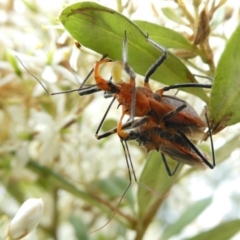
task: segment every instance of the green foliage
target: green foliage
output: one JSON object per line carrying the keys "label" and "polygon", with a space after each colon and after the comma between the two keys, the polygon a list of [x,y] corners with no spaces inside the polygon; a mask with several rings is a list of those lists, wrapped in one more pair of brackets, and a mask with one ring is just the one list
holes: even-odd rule
{"label": "green foliage", "polygon": [[172,186],[175,184],[178,177],[179,171],[173,176],[169,177],[167,173],[163,162],[159,153],[157,152],[152,152],[147,160],[145,164],[144,169],[141,175],[140,182],[147,186],[138,188],[138,199],[139,219],[143,219],[145,214],[149,213],[153,217],[152,211],[150,211],[153,206],[157,209],[162,203],[164,198],[168,193]]}
{"label": "green foliage", "polygon": [[183,49],[199,53],[199,51],[197,47],[193,45],[184,37],[179,33],[171,29],[164,27],[158,25],[150,22],[138,20],[134,20],[136,21],[133,21],[137,26],[145,32],[148,33],[151,38],[152,39],[158,43],[161,43],[164,47],[168,48],[179,49]]}
{"label": "green foliage", "polygon": [[184,228],[194,220],[210,205],[212,198],[207,198],[196,202],[191,206],[188,206],[188,208],[186,210],[176,222],[166,228],[164,233],[163,235],[163,239],[169,239],[170,237],[180,233]]}
{"label": "green foliage", "polygon": [[216,71],[211,95],[210,108],[212,119],[214,119],[214,124],[220,127],[220,128],[238,123],[240,120],[239,108],[240,102],[239,98],[240,90],[240,71],[239,67],[240,59],[240,48],[239,44],[240,32],[240,26],[238,26],[228,41],[219,61]]}
{"label": "green foliage", "polygon": [[90,237],[87,232],[87,228],[84,224],[83,220],[82,220],[77,216],[72,215],[71,217],[70,215],[70,222],[74,228],[75,232],[76,238],[80,240],[89,240],[90,238]]}
{"label": "green foliage", "polygon": [[220,240],[231,239],[235,234],[239,232],[239,228],[240,220],[233,220],[231,221],[230,221],[219,224],[219,226],[215,228],[208,231],[203,232],[197,236],[187,239],[188,240],[195,240],[214,239],[218,239]]}
{"label": "green foliage", "polygon": [[[122,56],[122,46],[125,30],[127,34],[128,42],[129,63],[136,72],[142,75],[144,75],[148,69],[157,59],[162,53],[146,41],[146,32],[142,31],[136,24],[117,12],[101,5],[91,2],[81,2],[72,5],[63,10],[60,16],[60,20],[64,26],[78,42],[91,49],[103,55],[106,54],[113,60],[121,60]],[[182,62],[169,52],[167,61],[159,68],[153,76],[153,79],[169,85],[179,83],[196,82],[195,78]],[[196,91],[194,88],[191,92],[205,100],[207,100],[206,96],[202,90]],[[174,38],[177,34],[161,27],[162,33],[168,36]],[[166,41],[159,41],[159,43],[164,45]]]}

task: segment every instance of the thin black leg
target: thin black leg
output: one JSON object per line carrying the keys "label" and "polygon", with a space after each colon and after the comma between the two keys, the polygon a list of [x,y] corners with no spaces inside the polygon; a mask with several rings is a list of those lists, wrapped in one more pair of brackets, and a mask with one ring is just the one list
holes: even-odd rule
{"label": "thin black leg", "polygon": [[145,76],[144,82],[147,83],[148,83],[150,78],[161,64],[167,59],[167,50],[162,46],[158,44],[152,40],[147,36],[147,41],[151,44],[156,48],[161,51],[162,51],[163,54],[159,57],[155,63],[149,68]]}
{"label": "thin black leg", "polygon": [[135,115],[135,108],[136,94],[136,90],[135,81],[136,75],[132,68],[129,66],[128,61],[128,45],[127,34],[125,30],[125,37],[123,43],[122,58],[124,66],[124,69],[130,77],[130,83],[131,81],[133,86],[132,91],[132,98],[130,114],[130,118],[133,122]]}
{"label": "thin black leg", "polygon": [[169,177],[173,176],[176,172],[180,164],[180,162],[178,162],[176,166],[172,172],[167,162],[165,155],[161,152],[162,159],[166,170],[169,176]]}

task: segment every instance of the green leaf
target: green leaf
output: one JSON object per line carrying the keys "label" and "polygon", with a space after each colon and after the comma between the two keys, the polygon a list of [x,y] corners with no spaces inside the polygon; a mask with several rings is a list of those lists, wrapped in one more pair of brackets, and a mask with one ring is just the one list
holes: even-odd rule
{"label": "green leaf", "polygon": [[6,57],[8,61],[11,65],[13,69],[16,74],[16,75],[21,76],[22,74],[21,70],[18,65],[18,61],[14,55],[13,57],[13,54],[9,51],[6,52]]}
{"label": "green leaf", "polygon": [[236,135],[228,141],[222,146],[215,151],[215,156],[217,163],[218,164],[219,164],[226,160],[230,157],[232,152],[236,149],[239,148],[239,135]]}
{"label": "green leaf", "polygon": [[[148,159],[146,163],[140,179],[140,185],[138,191],[138,220],[136,228],[138,232],[137,233],[137,237],[143,236],[149,224],[151,223],[159,208],[165,199],[174,183],[178,180],[178,175],[180,168],[181,170],[182,165],[180,165],[177,171],[173,177],[169,177],[167,173],[159,152],[153,151]],[[176,166],[176,161],[171,160],[170,163],[167,158],[170,169],[174,169]]]}
{"label": "green leaf", "polygon": [[71,215],[70,218],[70,222],[72,225],[74,229],[76,238],[79,240],[89,240],[90,238],[88,233],[88,229],[87,228],[81,219],[77,216]]}
{"label": "green leaf", "polygon": [[165,27],[160,26],[156,24],[145,21],[137,20],[134,21],[143,31],[148,33],[151,38],[152,39],[167,48],[185,49],[187,50],[194,51],[198,52],[198,49],[193,45],[185,38],[180,34],[177,32]]}
{"label": "green leaf", "polygon": [[[187,206],[187,208],[186,210],[176,222],[168,226],[164,232],[163,237],[163,239],[168,239],[173,236],[180,233],[184,228],[201,214],[210,204],[212,200],[212,197],[208,198],[206,198],[193,203],[191,206]],[[208,239],[212,239],[210,238],[205,238]]]}
{"label": "green leaf", "polygon": [[[92,2],[81,2],[71,5],[64,9],[60,16],[60,19],[63,25],[70,34],[79,42],[85,46],[101,54],[108,54],[109,57],[114,60],[122,60],[122,47],[125,31],[127,31],[129,64],[136,72],[144,76],[148,69],[162,54],[160,51],[146,41],[147,35],[139,27],[127,18],[116,11]],[[152,78],[162,83],[169,85],[179,83],[196,82],[195,78],[182,62],[176,57],[170,53],[168,53],[168,58],[156,71]],[[185,90],[199,97],[205,101],[209,101],[205,93],[202,89],[187,89]]]}
{"label": "green leaf", "polygon": [[232,35],[228,42],[224,51],[222,54],[217,67],[212,90],[210,102],[210,107],[211,117],[214,122],[214,127],[220,129],[226,126],[232,125],[240,121],[240,113],[239,109],[240,103],[240,69],[239,65],[240,61],[240,46],[239,42],[240,36],[240,24]]}
{"label": "green leaf", "polygon": [[35,13],[38,13],[39,11],[38,7],[36,3],[31,1],[23,0],[23,2],[27,8],[31,11]]}
{"label": "green leaf", "polygon": [[[162,161],[160,153],[154,150],[150,155],[146,162],[145,166],[140,179],[140,183],[144,185],[139,187],[138,192],[138,213],[139,219],[144,220],[142,219],[147,218],[147,215],[150,214],[154,216],[158,209],[161,203],[162,203],[173,184],[176,182],[181,165],[173,177],[169,177],[166,171],[163,161]],[[168,163],[170,163],[170,169],[174,169],[176,165],[176,161],[171,160],[171,164],[167,158]],[[153,190],[154,192],[149,191],[148,189],[144,188],[145,186]]]}
{"label": "green leaf", "polygon": [[201,233],[194,237],[187,239],[188,240],[201,240],[212,239],[223,240],[230,239],[239,232],[240,227],[240,221],[238,218],[237,220],[233,220],[228,222],[223,223],[212,229],[208,231]]}
{"label": "green leaf", "polygon": [[210,26],[212,30],[215,29],[221,24],[225,21],[227,14],[228,9],[226,5],[224,6],[223,6],[217,9],[216,10],[214,13],[212,18],[210,22]]}
{"label": "green leaf", "polygon": [[[80,188],[71,183],[55,172],[45,167],[38,164],[37,162],[33,161],[29,161],[27,165],[27,168],[34,172],[38,174],[40,180],[45,180],[42,182],[46,183],[47,181],[47,187],[57,189],[55,188],[60,188],[66,191],[83,200],[89,204],[98,208],[103,212],[109,214],[107,215],[112,214],[112,210],[105,206],[100,203],[98,202],[100,201],[95,200],[93,196],[86,192],[81,190]],[[118,217],[116,214],[116,218]]]}
{"label": "green leaf", "polygon": [[169,8],[165,7],[167,8],[162,8],[161,10],[166,17],[175,22],[181,24],[186,25],[186,23],[177,15],[173,9]]}
{"label": "green leaf", "polygon": [[49,51],[47,58],[47,62],[46,63],[47,65],[51,65],[52,63],[55,51],[54,50],[50,50],[52,51]]}
{"label": "green leaf", "polygon": [[[121,178],[117,176],[110,176],[110,177],[96,181],[95,182],[91,184],[91,190],[97,188],[96,191],[99,190],[100,190],[110,197],[111,198],[121,197],[129,184],[129,179],[127,178]],[[134,209],[134,201],[132,193],[131,188],[129,188],[124,197],[127,201],[132,210]]]}
{"label": "green leaf", "polygon": [[102,129],[100,129],[104,132],[109,131],[109,129],[115,128],[117,125],[117,121],[114,119],[106,119],[103,124],[102,127]]}

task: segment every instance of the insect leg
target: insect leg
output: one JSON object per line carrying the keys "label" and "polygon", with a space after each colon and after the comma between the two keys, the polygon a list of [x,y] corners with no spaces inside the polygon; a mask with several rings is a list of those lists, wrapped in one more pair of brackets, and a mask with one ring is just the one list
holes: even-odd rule
{"label": "insect leg", "polygon": [[[132,172],[135,180],[137,183],[137,180],[133,166],[131,159],[131,156],[128,147],[126,140],[125,142],[125,146],[122,140],[119,141],[121,142],[124,152],[125,158],[127,165],[128,172],[129,178],[129,183],[123,193],[114,211],[111,216],[105,224],[99,228],[88,233],[90,234],[96,232],[102,229],[111,222],[111,221],[114,217],[117,212],[120,205],[123,199],[126,194],[132,183],[132,179],[131,170],[132,168]],[[130,165],[129,163],[130,161]],[[131,165],[131,169],[130,167]]]}
{"label": "insect leg", "polygon": [[169,119],[173,117],[180,112],[185,108],[187,107],[187,105],[184,100],[183,102],[182,100],[183,104],[176,108],[176,109],[169,112],[163,116],[161,122],[164,122]]}
{"label": "insect leg", "polygon": [[[189,144],[189,145],[202,160],[210,169],[213,169],[215,166],[215,158],[214,149],[213,149],[212,150],[212,157],[213,163],[210,163],[206,158],[199,150],[185,135],[185,134],[180,131],[178,132],[184,141]],[[213,148],[213,142],[211,137],[210,140],[211,138],[211,147]]]}
{"label": "insect leg", "polygon": [[132,98],[130,114],[130,118],[133,122],[134,119],[135,113],[135,108],[136,94],[136,90],[135,81],[136,75],[132,68],[129,66],[128,61],[128,45],[127,34],[125,30],[125,37],[123,43],[122,58],[124,66],[124,69],[130,77],[130,84],[132,84]]}
{"label": "insect leg", "polygon": [[112,60],[110,59],[103,59],[95,63],[94,68],[94,76],[97,87],[102,90],[112,92],[114,87],[114,91],[116,90],[117,92],[117,86],[116,86],[110,81],[108,81],[101,77],[99,73],[99,66],[105,63],[112,62]]}
{"label": "insect leg", "polygon": [[144,86],[150,88],[149,84],[149,80],[150,78],[161,64],[166,60],[167,56],[167,50],[162,46],[158,44],[152,40],[147,36],[147,41],[151,44],[156,48],[159,49],[163,53],[157,60],[148,70],[145,76],[144,82]]}
{"label": "insect leg", "polygon": [[173,171],[172,172],[167,162],[165,155],[161,152],[162,159],[166,170],[169,176],[169,177],[173,176],[176,172],[180,164],[180,162],[178,162],[178,163]]}
{"label": "insect leg", "polygon": [[107,115],[110,109],[116,98],[114,96],[108,107],[104,115],[103,116],[101,121],[96,131],[95,135],[97,139],[100,139],[98,135],[98,134],[100,130]]}
{"label": "insect leg", "polygon": [[164,87],[160,90],[162,90],[162,92],[168,91],[172,89],[187,88],[208,88],[208,89],[212,88],[212,84],[208,84],[192,83],[184,83],[182,84],[176,84]]}
{"label": "insect leg", "polygon": [[[83,86],[84,86],[86,82],[93,72],[94,71],[94,67],[89,73],[81,84],[79,88],[79,90],[81,90]],[[106,58],[107,58],[108,54],[104,54],[100,60],[101,61]],[[79,95],[81,95],[80,93]]]}

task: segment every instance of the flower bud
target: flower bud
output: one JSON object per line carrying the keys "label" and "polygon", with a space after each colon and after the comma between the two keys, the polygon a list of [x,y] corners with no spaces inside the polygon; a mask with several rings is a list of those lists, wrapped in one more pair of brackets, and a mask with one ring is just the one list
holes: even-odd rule
{"label": "flower bud", "polygon": [[8,231],[8,237],[13,240],[21,239],[25,236],[35,228],[36,228],[40,221],[42,215],[44,204],[42,200],[43,199],[40,199],[30,198],[22,204],[18,211],[12,220],[9,226]]}

